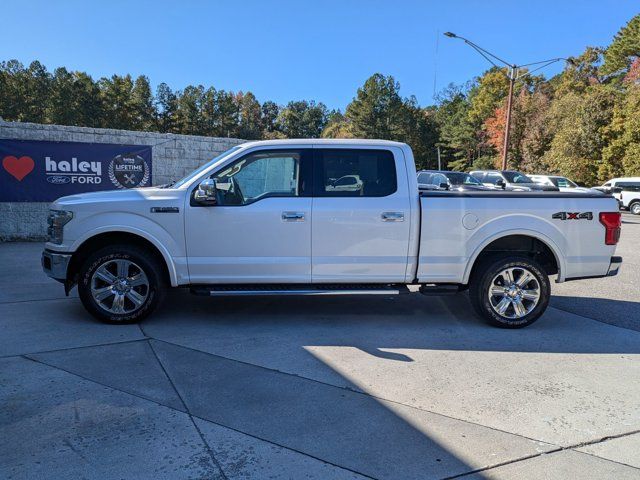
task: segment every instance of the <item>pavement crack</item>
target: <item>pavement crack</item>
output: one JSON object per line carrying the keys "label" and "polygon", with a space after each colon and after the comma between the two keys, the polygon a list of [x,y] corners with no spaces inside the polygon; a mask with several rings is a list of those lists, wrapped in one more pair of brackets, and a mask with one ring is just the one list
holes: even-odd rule
{"label": "pavement crack", "polygon": [[520,457],[510,460],[493,465],[477,469],[467,472],[452,476],[444,477],[440,480],[450,480],[460,478],[467,476],[472,475],[497,468],[508,465],[528,460],[534,458],[549,454],[553,454],[564,450],[562,447],[546,452],[541,452],[534,454],[522,457]]}
{"label": "pavement crack", "polygon": [[619,434],[601,437],[601,438],[573,445],[565,448],[566,449],[572,449],[595,445],[601,443],[611,440],[621,438],[639,433],[640,433],[640,428],[632,431]]}
{"label": "pavement crack", "polygon": [[[147,342],[156,360],[185,410],[191,422],[204,445],[207,452],[213,463],[217,468],[224,479],[227,480],[227,477],[221,465],[216,458],[212,449],[196,423],[183,397],[176,386],[156,352],[151,341]],[[139,325],[142,333],[145,334],[140,325]]]}
{"label": "pavement crack", "polygon": [[581,454],[589,455],[605,461],[614,463],[638,470],[640,470],[638,467],[604,457],[588,452],[581,451],[576,449],[587,446],[596,445],[607,441],[624,437],[640,433],[640,429],[615,435],[606,436],[595,440],[580,443],[567,446],[563,446],[552,450],[522,457],[514,459],[494,465],[485,467],[453,476],[444,478],[441,480],[447,480],[464,477],[470,475],[512,464],[524,461],[544,455],[553,454],[571,450]]}
{"label": "pavement crack", "polygon": [[19,357],[23,357],[31,355],[36,355],[68,351],[77,350],[86,348],[101,347],[105,346],[116,345],[139,342],[146,341],[149,339],[147,338],[142,338],[138,339],[117,341],[95,344],[61,348],[57,349],[46,350],[14,354],[0,356],[0,359],[6,358]]}
{"label": "pavement crack", "polygon": [[4,301],[0,301],[0,305],[5,305],[25,303],[42,302],[50,301],[67,300],[78,300],[78,297],[72,296],[74,297],[71,296],[67,297],[52,298],[40,299],[22,300]]}

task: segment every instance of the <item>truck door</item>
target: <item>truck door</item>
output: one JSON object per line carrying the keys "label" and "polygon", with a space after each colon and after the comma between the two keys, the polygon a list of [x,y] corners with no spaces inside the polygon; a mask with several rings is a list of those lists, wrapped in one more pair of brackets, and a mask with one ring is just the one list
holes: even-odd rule
{"label": "truck door", "polygon": [[186,206],[185,229],[189,273],[191,283],[311,283],[311,184],[310,180],[312,153],[310,149],[295,149],[259,150],[247,154],[214,174],[218,187],[218,203],[213,206],[200,206],[188,201]]}
{"label": "truck door", "polygon": [[314,283],[387,283],[404,282],[408,256],[410,225],[410,198],[404,157],[400,149],[362,148],[333,148],[327,145],[314,145],[313,174],[312,277]]}

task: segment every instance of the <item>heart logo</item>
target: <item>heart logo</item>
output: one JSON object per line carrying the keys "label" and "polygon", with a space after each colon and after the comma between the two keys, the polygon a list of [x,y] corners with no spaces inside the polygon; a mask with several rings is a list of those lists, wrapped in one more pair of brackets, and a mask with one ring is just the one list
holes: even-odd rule
{"label": "heart logo", "polygon": [[33,159],[27,156],[23,156],[19,158],[12,156],[5,156],[2,162],[3,168],[11,175],[19,181],[21,181],[33,170],[35,165]]}

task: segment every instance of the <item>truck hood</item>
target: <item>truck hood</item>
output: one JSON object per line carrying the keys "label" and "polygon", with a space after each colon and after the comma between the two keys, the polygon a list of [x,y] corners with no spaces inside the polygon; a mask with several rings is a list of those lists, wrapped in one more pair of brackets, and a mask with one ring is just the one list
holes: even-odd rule
{"label": "truck hood", "polygon": [[52,208],[59,208],[90,205],[90,204],[145,202],[164,200],[174,200],[179,196],[180,190],[152,187],[136,188],[132,189],[91,192],[61,197],[52,203]]}

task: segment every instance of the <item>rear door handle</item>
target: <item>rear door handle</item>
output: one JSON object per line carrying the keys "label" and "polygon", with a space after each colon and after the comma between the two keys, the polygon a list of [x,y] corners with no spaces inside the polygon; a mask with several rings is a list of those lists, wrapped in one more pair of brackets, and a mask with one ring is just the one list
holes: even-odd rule
{"label": "rear door handle", "polygon": [[404,221],[404,213],[402,212],[383,212],[381,215],[382,220],[386,222],[400,222]]}
{"label": "rear door handle", "polygon": [[282,216],[281,217],[283,221],[290,222],[300,222],[305,220],[305,213],[303,212],[292,212],[284,211],[286,212],[282,212]]}

